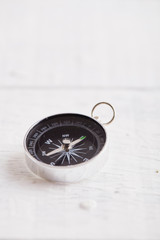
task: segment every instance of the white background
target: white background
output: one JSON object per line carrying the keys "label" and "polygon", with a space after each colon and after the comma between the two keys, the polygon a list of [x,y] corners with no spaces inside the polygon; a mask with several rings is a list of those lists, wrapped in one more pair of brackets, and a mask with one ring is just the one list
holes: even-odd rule
{"label": "white background", "polygon": [[[73,1],[11,0],[0,0],[0,239],[82,239],[135,240],[160,239],[160,140],[160,10],[160,1],[151,0],[129,1],[121,0]],[[107,128],[110,144],[110,154],[108,163],[101,172],[91,179],[71,185],[59,185],[47,182],[32,175],[25,166],[22,142],[26,131],[34,122],[46,116],[63,112],[77,112],[89,115],[92,107],[99,101],[110,101],[116,109],[116,121]],[[96,202],[96,208],[88,210],[80,207],[87,202],[87,200]]]}

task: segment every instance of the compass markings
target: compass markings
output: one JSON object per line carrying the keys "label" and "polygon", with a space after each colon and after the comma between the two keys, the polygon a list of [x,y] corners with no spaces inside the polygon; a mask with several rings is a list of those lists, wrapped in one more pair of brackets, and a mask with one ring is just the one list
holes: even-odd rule
{"label": "compass markings", "polygon": [[53,158],[58,155],[62,153],[59,152],[57,153],[56,153],[52,156],[49,158]]}
{"label": "compass markings", "polygon": [[71,150],[77,151],[86,149],[88,148],[74,148]]}
{"label": "compass markings", "polygon": [[74,152],[72,152],[72,155],[76,156],[82,159],[84,157],[82,157]]}
{"label": "compass markings", "polygon": [[63,164],[65,159],[66,155],[65,155],[61,163],[61,166]]}
{"label": "compass markings", "polygon": [[47,139],[49,140],[45,141],[45,144],[49,144],[48,145],[52,143],[52,140],[51,139]]}
{"label": "compass markings", "polygon": [[[88,154],[84,152],[78,152],[79,155],[80,153],[83,154]],[[74,152],[73,151],[73,153],[74,153]]]}
{"label": "compass markings", "polygon": [[[83,152],[78,152],[78,155],[80,153],[84,154],[88,154]],[[74,152],[73,151],[73,153],[74,153]]]}
{"label": "compass markings", "polygon": [[83,143],[79,145],[77,144],[76,143],[76,147],[79,147],[84,145],[86,143]]}
{"label": "compass markings", "polygon": [[34,142],[35,140],[35,139],[30,137],[29,139],[33,140]]}
{"label": "compass markings", "polygon": [[59,159],[56,159],[55,163],[56,162],[63,157],[66,153],[64,152],[57,158]]}
{"label": "compass markings", "polygon": [[70,153],[68,151],[66,154],[68,160],[69,166],[70,164]]}
{"label": "compass markings", "polygon": [[54,166],[56,164],[54,162],[50,162],[50,165]]}
{"label": "compass markings", "polygon": [[62,143],[59,139],[58,141],[62,146]]}
{"label": "compass markings", "polygon": [[71,157],[75,160],[73,161],[77,162],[76,158],[71,154]]}

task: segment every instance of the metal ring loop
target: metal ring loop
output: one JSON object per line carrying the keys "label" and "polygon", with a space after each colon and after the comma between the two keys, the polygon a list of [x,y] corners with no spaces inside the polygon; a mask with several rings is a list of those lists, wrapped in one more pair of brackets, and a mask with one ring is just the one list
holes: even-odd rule
{"label": "metal ring loop", "polygon": [[115,111],[113,107],[110,103],[104,102],[100,102],[96,104],[93,108],[91,112],[91,117],[94,118],[95,118],[93,115],[94,111],[96,107],[102,104],[106,104],[107,105],[111,108],[113,112],[113,116],[111,120],[105,123],[102,124],[104,125],[108,125],[114,120],[115,116]]}

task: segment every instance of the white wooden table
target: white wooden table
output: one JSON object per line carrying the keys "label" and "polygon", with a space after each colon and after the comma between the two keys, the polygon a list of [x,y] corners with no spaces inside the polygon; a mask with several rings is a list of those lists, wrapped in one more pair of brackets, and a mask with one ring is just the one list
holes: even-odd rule
{"label": "white wooden table", "polygon": [[[82,1],[41,1],[0,0],[0,239],[96,239],[119,240],[160,240],[160,234],[160,74],[160,1],[151,0],[147,1],[111,1]],[[32,123],[46,116],[62,112],[77,112],[89,115],[93,105],[100,101],[110,101],[116,109],[116,122],[107,128],[110,144],[110,153],[108,163],[102,171],[92,178],[79,183],[67,185],[60,185],[48,182],[31,174],[25,166],[22,141],[25,133]],[[81,206],[89,201],[95,203],[94,208],[84,210]]]}

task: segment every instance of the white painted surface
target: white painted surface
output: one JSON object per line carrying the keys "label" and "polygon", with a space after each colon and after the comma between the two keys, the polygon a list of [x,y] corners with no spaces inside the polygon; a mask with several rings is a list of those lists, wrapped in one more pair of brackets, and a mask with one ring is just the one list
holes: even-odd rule
{"label": "white painted surface", "polygon": [[[159,106],[160,98],[160,68],[159,64],[160,48],[160,1],[11,1],[0,1],[0,6],[0,128],[0,239],[80,239],[137,240],[160,239],[160,147],[160,110]],[[96,176],[83,182],[70,185],[60,185],[47,182],[32,175],[25,166],[22,142],[25,133],[32,123],[46,116],[62,112],[77,112],[89,115],[92,107],[96,102],[105,100],[110,102],[116,107],[116,121],[108,129],[110,144],[110,152],[109,161],[105,168]],[[80,208],[81,202],[96,201],[96,207],[91,211]]]}
{"label": "white painted surface", "polygon": [[159,61],[160,51],[160,2],[155,0],[145,1],[132,0],[127,1],[111,0],[107,1],[83,0],[60,0],[55,1],[49,0],[30,0],[26,1],[20,0],[0,0],[0,50],[1,76],[3,79],[3,85],[8,86],[13,86],[18,84],[22,86],[33,84],[35,86],[43,86],[47,84],[54,87],[63,85],[76,86],[90,86],[91,83],[93,86],[130,87],[135,87],[139,86],[144,87],[144,81],[146,87],[156,85],[160,85],[159,81],[160,75]]}

